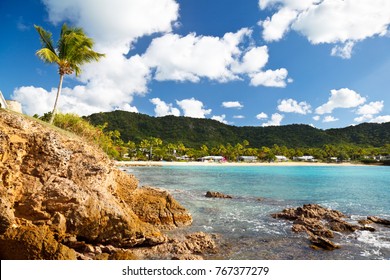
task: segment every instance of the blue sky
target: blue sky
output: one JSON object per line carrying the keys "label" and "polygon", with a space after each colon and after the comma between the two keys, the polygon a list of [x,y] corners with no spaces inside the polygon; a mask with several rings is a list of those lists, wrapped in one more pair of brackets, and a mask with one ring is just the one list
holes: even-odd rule
{"label": "blue sky", "polygon": [[85,65],[81,77],[70,76],[65,79],[63,93],[60,100],[60,111],[82,115],[118,109],[148,114],[153,116],[176,115],[213,119],[236,126],[260,126],[302,123],[321,128],[343,127],[364,122],[390,122],[390,1],[386,0],[182,0],[83,0],[6,0],[0,2],[2,44],[0,44],[0,89],[6,98],[20,101],[26,114],[42,114],[51,110],[59,78],[56,66],[43,64],[34,54],[40,47],[38,35],[32,25],[37,24],[52,32],[56,41],[63,22],[81,27],[96,41],[95,49],[106,54],[106,58],[97,63]]}

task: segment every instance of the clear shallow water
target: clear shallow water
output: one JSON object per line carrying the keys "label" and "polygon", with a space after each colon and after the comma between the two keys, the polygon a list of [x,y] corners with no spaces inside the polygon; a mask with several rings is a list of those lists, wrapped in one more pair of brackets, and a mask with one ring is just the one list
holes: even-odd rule
{"label": "clear shallow water", "polygon": [[[198,230],[222,235],[224,251],[216,258],[233,259],[390,259],[390,227],[381,227],[375,232],[358,232],[346,235],[336,235],[334,241],[343,247],[332,252],[316,251],[311,249],[305,235],[291,233],[291,222],[274,219],[269,215],[289,207],[297,207],[307,203],[315,203],[341,211],[351,217],[351,222],[372,215],[390,219],[390,167],[322,167],[318,166],[308,167],[270,167],[248,166],[236,167],[214,166],[174,166],[170,167],[133,167],[125,169],[140,180],[140,185],[150,185],[167,189],[193,214],[194,224],[185,230],[193,231]],[[208,190],[221,192],[234,196],[234,199],[211,199],[204,196]]]}

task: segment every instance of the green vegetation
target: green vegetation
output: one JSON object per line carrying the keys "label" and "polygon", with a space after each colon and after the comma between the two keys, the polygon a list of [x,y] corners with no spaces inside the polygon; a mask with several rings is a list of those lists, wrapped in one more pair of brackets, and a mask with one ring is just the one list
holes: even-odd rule
{"label": "green vegetation", "polygon": [[54,43],[52,39],[52,34],[39,26],[34,26],[39,34],[42,46],[42,48],[36,52],[36,55],[46,63],[54,63],[58,65],[58,72],[60,76],[60,80],[58,88],[55,102],[49,123],[52,124],[55,116],[59,96],[61,92],[64,75],[69,75],[75,73],[77,77],[81,72],[80,66],[91,61],[98,61],[100,57],[105,56],[92,50],[94,43],[92,39],[86,36],[82,28],[69,27],[65,24],[63,24],[58,42],[56,47],[54,47]]}
{"label": "green vegetation", "polygon": [[[205,130],[216,133],[226,132],[226,135],[232,135],[234,130],[238,135],[241,128],[226,125],[210,120],[204,120],[178,117],[155,118],[144,115],[124,112],[120,112],[119,116],[126,115],[134,118],[128,122],[139,127],[147,127],[155,131],[179,131],[179,126],[175,120],[182,124],[187,123],[183,132],[187,137],[178,137],[173,141],[169,141],[154,134],[147,134],[142,129],[133,131],[136,141],[126,139],[123,135],[125,131],[121,125],[121,118],[111,118],[117,116],[118,112],[96,114],[84,119],[74,114],[55,114],[54,125],[60,128],[71,132],[100,147],[112,158],[119,160],[125,159],[140,160],[163,160],[167,161],[186,160],[190,159],[195,160],[208,155],[222,156],[231,161],[237,161],[240,156],[255,156],[260,161],[272,161],[276,159],[275,155],[281,155],[291,159],[309,154],[319,161],[346,161],[359,161],[369,164],[377,164],[379,159],[381,159],[383,164],[389,164],[389,158],[380,158],[379,156],[390,155],[390,144],[388,139],[382,139],[386,144],[381,146],[361,145],[339,141],[342,137],[328,136],[329,131],[325,131],[302,125],[282,126],[280,131],[276,127],[262,128],[267,141],[273,140],[278,143],[278,137],[290,137],[289,133],[296,128],[296,134],[289,145],[270,144],[258,147],[246,139],[235,142],[227,142],[238,138],[230,139],[221,135],[215,139],[205,135],[204,139],[216,144],[209,144],[205,141],[192,146],[185,143],[189,135],[200,140]],[[315,146],[309,147],[310,141],[320,136],[324,137],[320,140],[337,138],[338,142],[322,144],[317,142]],[[343,131],[347,129],[351,132],[351,127],[345,129],[331,130],[331,134],[341,135],[348,140],[348,134]],[[387,124],[380,125],[374,124],[373,129],[386,135]],[[196,135],[195,130],[189,131],[194,126],[206,123],[206,127],[197,131],[202,131],[200,135]],[[92,125],[86,119],[92,120],[103,116],[107,117],[103,122]],[[364,133],[375,133],[369,129],[370,124],[364,124]],[[39,119],[48,121],[52,113],[47,113]],[[302,137],[304,145],[300,146],[292,146]],[[351,134],[359,135],[359,126],[356,131],[352,131]],[[370,138],[360,133],[360,139]],[[138,118],[142,119],[145,123],[137,123]],[[164,125],[158,124],[160,120],[164,120]],[[248,134],[249,127],[243,130]],[[298,133],[306,133],[304,136]]]}
{"label": "green vegetation", "polygon": [[238,127],[226,125],[216,121],[208,119],[197,119],[185,117],[179,117],[169,116],[157,118],[142,114],[133,113],[122,111],[116,111],[112,112],[94,114],[86,118],[92,125],[101,125],[108,122],[107,130],[118,130],[124,142],[131,141],[139,143],[144,139],[151,137],[161,138],[164,143],[177,143],[182,142],[186,147],[199,149],[204,145],[211,147],[215,147],[221,145],[241,143],[246,140],[250,143],[249,147],[253,148],[272,147],[273,145],[284,146],[295,149],[300,148],[321,148],[325,145],[342,146],[348,145],[357,146],[362,148],[381,147],[386,144],[390,144],[390,123],[378,124],[363,124],[340,129],[323,130],[317,129],[307,125],[292,125],[269,127]]}

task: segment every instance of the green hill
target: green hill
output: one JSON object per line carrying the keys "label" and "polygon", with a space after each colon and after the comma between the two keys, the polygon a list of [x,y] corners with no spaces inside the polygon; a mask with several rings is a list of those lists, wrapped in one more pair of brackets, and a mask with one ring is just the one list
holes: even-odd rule
{"label": "green hill", "polygon": [[157,137],[162,139],[164,143],[174,143],[181,142],[187,147],[199,148],[203,144],[210,146],[229,143],[234,144],[247,140],[249,141],[251,147],[258,148],[265,146],[269,147],[275,144],[292,148],[317,147],[321,147],[326,144],[351,144],[368,147],[370,146],[379,147],[390,143],[390,123],[378,124],[370,124],[366,123],[339,129],[322,130],[306,125],[299,124],[269,127],[241,127],[226,125],[214,120],[206,119],[198,119],[186,117],[176,117],[172,116],[158,117],[152,117],[147,115],[122,111],[113,111],[115,112],[97,113],[85,118],[94,125],[101,125],[108,122],[107,130],[118,130],[121,134],[121,138],[126,142],[130,140],[137,143],[149,137]]}

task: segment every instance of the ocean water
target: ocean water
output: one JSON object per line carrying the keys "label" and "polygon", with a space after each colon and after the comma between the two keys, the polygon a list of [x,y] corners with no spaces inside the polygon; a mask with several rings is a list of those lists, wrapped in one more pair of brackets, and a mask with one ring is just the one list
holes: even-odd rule
{"label": "ocean water", "polygon": [[[153,167],[130,167],[125,170],[140,179],[140,185],[151,185],[169,190],[177,200],[191,212],[194,220],[193,225],[181,230],[186,231],[202,231],[219,235],[221,249],[219,254],[209,257],[219,259],[280,259],[284,260],[297,259],[341,259],[345,260],[356,259],[390,259],[390,227],[381,226],[374,232],[359,231],[351,234],[336,234],[333,241],[341,245],[341,249],[332,251],[312,250],[305,234],[298,234],[291,231],[291,221],[272,219],[271,214],[289,207],[297,207],[309,203],[315,203],[340,211],[351,217],[347,220],[353,222],[371,215],[390,219],[390,167],[306,166],[289,167],[285,166],[241,166],[229,167],[223,166],[175,166]],[[231,195],[235,199],[214,199],[205,197],[206,191],[217,191]]]}

